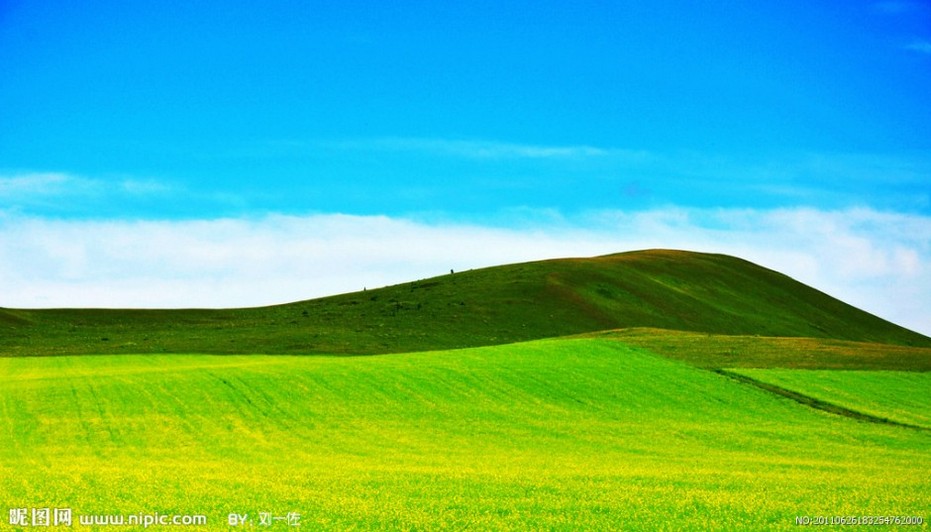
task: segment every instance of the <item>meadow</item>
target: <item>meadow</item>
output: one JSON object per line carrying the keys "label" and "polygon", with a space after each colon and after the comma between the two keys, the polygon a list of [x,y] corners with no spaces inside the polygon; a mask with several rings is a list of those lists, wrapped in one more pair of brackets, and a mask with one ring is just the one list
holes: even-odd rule
{"label": "meadow", "polygon": [[286,528],[297,517],[305,530],[748,530],[797,528],[797,523],[865,516],[929,518],[931,340],[862,311],[771,270],[732,257],[666,250],[653,250],[591,258],[544,261],[461,272],[403,284],[270,307],[239,309],[0,309],[0,527],[34,509],[72,509],[74,517],[164,515],[206,516],[209,530],[228,529],[232,513],[240,529]]}
{"label": "meadow", "polygon": [[828,370],[798,371],[770,369],[766,370],[754,370],[744,369],[736,372],[763,382],[773,384],[789,390],[802,393],[810,397],[882,419],[931,430],[931,372],[877,371],[832,371]]}
{"label": "meadow", "polygon": [[[868,423],[822,412],[707,370],[610,338],[545,339],[509,345],[364,357],[140,355],[13,357],[0,360],[0,499],[7,508],[68,507],[78,514],[182,513],[207,515],[211,529],[226,529],[229,513],[248,514],[254,527],[261,511],[281,515],[297,511],[303,529],[600,530],[789,529],[800,516],[929,515],[931,431]],[[899,380],[895,373],[832,385],[834,389],[882,388],[894,380],[898,389],[924,398],[902,407],[894,397],[869,403],[845,398],[847,404],[899,417],[905,408],[919,424],[930,391],[925,373]],[[770,369],[754,375],[819,394],[812,383],[827,383],[820,375]]]}

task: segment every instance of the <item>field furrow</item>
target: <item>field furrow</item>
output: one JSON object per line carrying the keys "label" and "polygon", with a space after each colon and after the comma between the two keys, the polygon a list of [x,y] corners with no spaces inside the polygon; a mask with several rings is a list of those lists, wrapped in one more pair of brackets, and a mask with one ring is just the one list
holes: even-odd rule
{"label": "field furrow", "polygon": [[777,386],[877,419],[931,430],[931,372],[872,371],[802,370],[760,370],[743,369],[730,371],[764,383]]}

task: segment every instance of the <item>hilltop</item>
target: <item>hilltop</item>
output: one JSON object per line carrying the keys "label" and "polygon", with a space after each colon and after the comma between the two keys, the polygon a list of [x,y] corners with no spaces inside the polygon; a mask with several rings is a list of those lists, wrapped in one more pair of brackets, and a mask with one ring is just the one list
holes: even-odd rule
{"label": "hilltop", "polygon": [[731,256],[668,250],[650,250],[587,258],[546,260],[467,271],[376,289],[261,308],[152,310],[93,309],[0,310],[0,355],[15,356],[96,353],[178,353],[373,354],[492,345],[617,329],[646,328],[726,335],[813,338],[931,347],[931,339],[856,308],[773,270]]}

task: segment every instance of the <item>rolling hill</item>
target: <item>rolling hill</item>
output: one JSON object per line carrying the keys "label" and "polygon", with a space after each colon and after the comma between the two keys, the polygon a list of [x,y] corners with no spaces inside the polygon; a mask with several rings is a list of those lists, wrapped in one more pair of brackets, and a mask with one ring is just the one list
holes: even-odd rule
{"label": "rolling hill", "polygon": [[617,329],[646,328],[726,335],[813,338],[931,347],[931,339],[860,310],[779,273],[735,257],[673,250],[649,250],[588,258],[539,261],[466,271],[382,288],[262,308],[153,310],[87,309],[0,310],[0,356],[31,356],[96,353],[337,354],[377,354],[492,345]]}
{"label": "rolling hill", "polygon": [[[74,509],[75,523],[90,526],[150,514],[203,517],[201,529],[229,530],[234,514],[245,529],[261,525],[262,514],[322,530],[528,530],[758,530],[798,528],[826,515],[885,520],[871,524],[924,525],[931,482],[924,467],[931,445],[931,340],[861,311],[776,272],[729,256],[655,250],[592,258],[532,262],[457,273],[384,288],[264,308],[210,310],[0,309],[0,398],[0,501],[6,501],[0,519],[36,504]],[[282,354],[372,354],[395,352],[389,356],[276,356]]]}

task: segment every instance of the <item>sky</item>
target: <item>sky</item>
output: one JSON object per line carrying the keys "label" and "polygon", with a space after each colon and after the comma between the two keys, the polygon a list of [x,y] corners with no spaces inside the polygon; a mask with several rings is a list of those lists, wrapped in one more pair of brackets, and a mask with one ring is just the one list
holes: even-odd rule
{"label": "sky", "polygon": [[192,0],[181,2],[0,0],[0,307],[126,307],[247,306],[293,301],[503,263],[664,247],[735,254],[784,273],[896,323],[931,335],[931,1],[759,2],[728,1],[506,2],[264,2]]}

